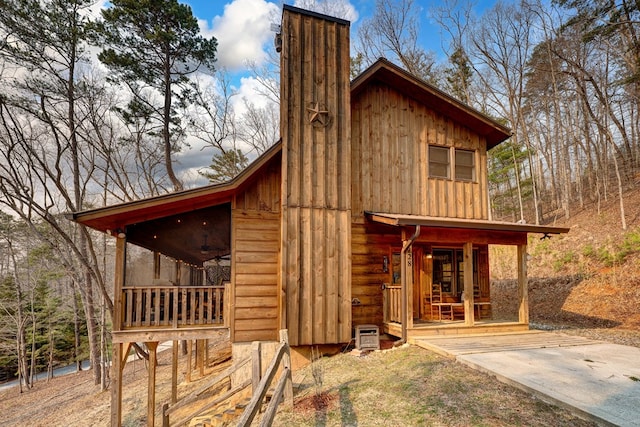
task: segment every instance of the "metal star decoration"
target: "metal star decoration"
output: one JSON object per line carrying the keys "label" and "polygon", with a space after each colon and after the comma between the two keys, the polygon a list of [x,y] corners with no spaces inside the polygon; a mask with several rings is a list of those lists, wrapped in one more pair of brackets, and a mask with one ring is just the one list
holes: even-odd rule
{"label": "metal star decoration", "polygon": [[312,107],[307,107],[307,112],[311,114],[309,114],[309,123],[313,124],[316,122],[326,127],[328,115],[329,112],[326,110],[321,110],[317,101]]}

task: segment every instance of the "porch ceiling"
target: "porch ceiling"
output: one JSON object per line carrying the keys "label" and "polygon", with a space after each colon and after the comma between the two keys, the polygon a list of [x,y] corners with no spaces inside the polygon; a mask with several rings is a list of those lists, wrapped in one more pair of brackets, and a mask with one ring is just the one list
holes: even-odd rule
{"label": "porch ceiling", "polygon": [[426,227],[466,229],[490,231],[501,231],[527,233],[556,234],[568,233],[571,229],[563,227],[545,226],[495,221],[481,220],[456,219],[414,215],[391,213],[364,212],[368,219],[374,222],[395,226],[414,226],[418,225]]}
{"label": "porch ceiling", "polygon": [[219,205],[133,224],[127,226],[126,231],[127,241],[150,250],[159,252],[175,259],[198,265],[213,258],[230,254],[231,248],[230,240],[231,208],[230,202]]}

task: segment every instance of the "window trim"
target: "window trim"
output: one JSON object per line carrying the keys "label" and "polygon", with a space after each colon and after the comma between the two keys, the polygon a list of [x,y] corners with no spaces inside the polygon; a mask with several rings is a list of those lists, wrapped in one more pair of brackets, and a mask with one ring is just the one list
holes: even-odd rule
{"label": "window trim", "polygon": [[[476,151],[474,150],[463,149],[455,148],[454,153],[454,160],[453,164],[454,170],[453,177],[454,175],[456,181],[471,182],[477,182],[476,161]],[[464,165],[459,166],[458,161],[458,153],[469,153],[472,163],[470,166]],[[469,168],[471,169],[471,178],[463,177],[458,176],[458,169]]]}
{"label": "window trim", "polygon": [[[428,149],[428,158],[429,178],[444,179],[451,180],[451,171],[452,167],[451,158],[451,151],[450,147],[429,144]],[[431,149],[446,151],[447,155],[447,162],[445,163],[437,161],[432,158]],[[438,175],[434,173],[435,166],[444,167],[446,171],[446,176]]]}

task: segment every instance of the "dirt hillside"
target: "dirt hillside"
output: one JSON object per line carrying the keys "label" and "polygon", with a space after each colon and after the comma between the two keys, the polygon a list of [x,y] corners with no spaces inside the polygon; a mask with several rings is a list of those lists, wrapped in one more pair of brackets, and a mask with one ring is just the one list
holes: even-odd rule
{"label": "dirt hillside", "polygon": [[[533,326],[543,329],[561,329],[566,332],[640,347],[640,189],[624,195],[624,206],[627,229],[623,230],[621,225],[619,200],[615,197],[601,203],[599,210],[596,204],[588,206],[577,212],[569,219],[559,219],[549,224],[570,228],[569,234],[543,239],[538,235],[530,236],[528,247],[529,259],[528,263],[530,318]],[[510,290],[516,289],[514,278],[516,274],[512,267],[515,253],[513,248],[498,247],[491,248],[492,300],[498,310],[510,313],[517,310],[514,299],[506,300]]]}

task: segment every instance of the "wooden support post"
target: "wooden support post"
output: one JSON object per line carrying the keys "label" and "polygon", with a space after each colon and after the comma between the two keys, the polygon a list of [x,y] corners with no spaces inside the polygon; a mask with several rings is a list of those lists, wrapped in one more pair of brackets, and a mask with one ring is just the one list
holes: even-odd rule
{"label": "wooden support post", "polygon": [[[111,426],[116,427],[120,427],[122,418],[122,376],[124,365],[126,361],[126,354],[123,354],[123,343],[113,343],[112,349],[111,394]],[[124,285],[126,254],[126,237],[122,237],[119,232],[116,241],[114,284],[114,313],[112,321],[112,331],[120,331],[122,327],[123,310],[122,289]],[[128,354],[129,345],[127,345],[127,352]]]}
{"label": "wooden support post", "polygon": [[187,382],[191,382],[192,361],[193,351],[193,341],[188,339],[187,344],[187,367],[186,380]]}
{"label": "wooden support post", "polygon": [[204,340],[200,339],[199,338],[196,342],[196,364],[199,370],[200,376],[200,377],[204,377],[204,370],[205,366],[204,355],[205,353],[204,348],[205,344]]}
{"label": "wooden support post", "polygon": [[406,294],[407,314],[407,328],[409,329],[413,328],[413,315],[414,311],[413,302],[414,280],[414,265],[412,245],[406,250],[406,259],[407,267],[406,265],[407,285],[406,289],[407,295]]}
{"label": "wooden support post", "polygon": [[466,326],[473,326],[474,322],[473,279],[473,246],[471,242],[466,242],[463,247],[463,260],[464,282],[463,296],[464,304],[464,317]]}
{"label": "wooden support post", "polygon": [[147,342],[146,344],[149,351],[149,362],[148,385],[148,397],[147,420],[147,426],[153,427],[155,422],[155,398],[157,358],[157,350],[158,342]]}
{"label": "wooden support post", "polygon": [[528,289],[527,270],[527,245],[523,244],[517,247],[518,278],[519,306],[519,323],[524,324],[528,324],[529,322]]}
{"label": "wooden support post", "polygon": [[172,404],[177,402],[177,383],[178,369],[179,347],[179,341],[175,340],[174,339],[172,347],[173,354],[172,355],[172,375],[171,398],[171,402]]}
{"label": "wooden support post", "polygon": [[261,343],[258,341],[254,341],[252,344],[252,356],[251,354],[252,362],[252,393],[255,393],[258,388],[261,378],[262,374],[261,357]]}
{"label": "wooden support post", "polygon": [[113,355],[112,358],[111,385],[111,427],[121,427],[122,411],[122,379],[123,357],[123,343],[113,343],[112,350]]}
{"label": "wooden support post", "polygon": [[290,408],[293,407],[293,389],[292,385],[291,364],[291,359],[288,336],[288,330],[280,330],[279,334],[280,336],[280,343],[287,343],[287,350],[283,356],[283,371],[288,369],[289,375],[288,373],[283,395],[285,406]]}

